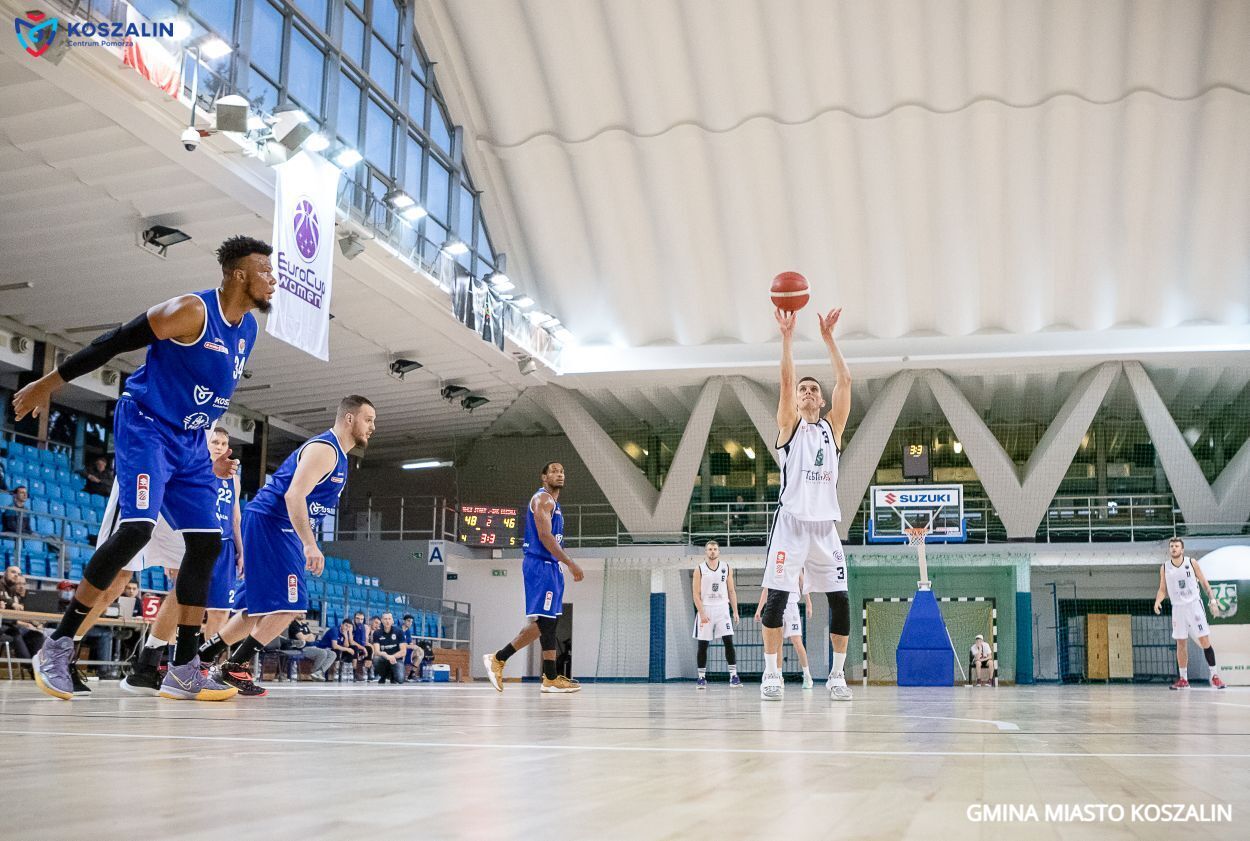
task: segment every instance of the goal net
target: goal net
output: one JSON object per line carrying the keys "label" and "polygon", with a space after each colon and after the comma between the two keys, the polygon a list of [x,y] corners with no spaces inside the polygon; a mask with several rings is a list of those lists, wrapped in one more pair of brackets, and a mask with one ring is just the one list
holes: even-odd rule
{"label": "goal net", "polygon": [[[863,638],[864,676],[866,681],[873,684],[895,684],[897,680],[896,651],[913,598],[876,598],[864,601],[863,622]],[[948,597],[937,600],[954,649],[951,657],[957,657],[966,670],[969,651],[977,634],[983,635],[997,658],[997,612],[994,599],[978,597]]]}

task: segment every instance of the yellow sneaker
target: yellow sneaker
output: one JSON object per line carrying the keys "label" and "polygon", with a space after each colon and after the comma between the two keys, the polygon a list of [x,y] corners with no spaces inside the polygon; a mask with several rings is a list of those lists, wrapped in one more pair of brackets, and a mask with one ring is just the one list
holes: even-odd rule
{"label": "yellow sneaker", "polygon": [[483,655],[483,662],[487,670],[487,676],[492,686],[499,692],[503,692],[503,675],[505,663],[497,658],[494,653]]}
{"label": "yellow sneaker", "polygon": [[541,692],[546,693],[572,693],[580,691],[581,687],[579,682],[559,674],[554,680],[549,680],[544,676],[542,683]]}

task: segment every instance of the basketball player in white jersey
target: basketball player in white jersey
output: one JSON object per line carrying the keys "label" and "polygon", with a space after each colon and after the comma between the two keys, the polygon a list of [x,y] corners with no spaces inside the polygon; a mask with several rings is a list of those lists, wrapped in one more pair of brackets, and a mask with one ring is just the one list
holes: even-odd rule
{"label": "basketball player in white jersey", "polygon": [[841,515],[836,490],[842,438],[851,406],[851,375],[832,335],[841,314],[840,308],[818,316],[821,336],[827,347],[835,379],[828,412],[822,414],[825,404],[818,380],[807,376],[796,382],[792,348],[796,313],[775,311],[782,338],[780,398],[777,414],[778,436],[776,447],[781,452],[782,482],[773,528],[770,534],[763,585],[770,591],[761,614],[765,667],[760,689],[763,700],[781,700],[784,692],[779,660],[784,633],[784,616],[790,593],[800,592],[799,573],[805,573],[804,584],[808,592],[826,592],[830,610],[830,636],[835,658],[826,684],[832,700],[852,700],[843,672],[850,630],[850,616],[846,561],[835,526]]}
{"label": "basketball player in white jersey", "polygon": [[1206,592],[1213,617],[1218,615],[1211,587],[1195,559],[1184,555],[1184,544],[1182,538],[1174,537],[1169,541],[1169,559],[1161,565],[1159,586],[1154,605],[1155,614],[1161,613],[1161,604],[1165,596],[1171,601],[1172,635],[1176,643],[1176,655],[1179,671],[1178,680],[1169,688],[1176,690],[1189,688],[1187,677],[1188,653],[1188,638],[1193,635],[1202,647],[1210,672],[1210,685],[1217,689],[1224,689],[1225,685],[1220,677],[1209,635],[1209,629],[1199,592],[1199,585]]}
{"label": "basketball player in white jersey", "polygon": [[719,559],[719,543],[709,540],[705,545],[705,560],[695,568],[693,575],[693,599],[696,609],[696,615],[693,636],[697,641],[697,658],[698,676],[696,688],[700,690],[706,689],[706,668],[709,643],[714,637],[720,637],[724,643],[725,655],[729,670],[731,687],[741,687],[741,682],[736,667],[736,654],[733,641],[734,627],[739,621],[738,606],[732,571],[727,563]]}
{"label": "basketball player in white jersey", "polygon": [[[804,642],[802,622],[799,609],[800,592],[803,588],[803,578],[800,574],[799,591],[789,593],[783,620],[784,638],[792,644],[802,669],[802,689],[807,690],[813,689],[814,684],[809,667],[809,662]],[[770,592],[766,586],[761,592],[755,616],[756,622],[760,621],[761,614]],[[814,610],[809,592],[804,595],[807,614],[809,618]]]}

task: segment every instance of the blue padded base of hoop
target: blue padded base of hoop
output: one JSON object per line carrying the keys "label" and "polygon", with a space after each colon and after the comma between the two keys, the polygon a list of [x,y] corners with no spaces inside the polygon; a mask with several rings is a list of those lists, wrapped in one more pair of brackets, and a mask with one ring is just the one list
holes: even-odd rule
{"label": "blue padded base of hoop", "polygon": [[918,590],[913,600],[901,634],[896,654],[898,686],[954,686],[954,657],[945,625],[936,599],[932,591]]}

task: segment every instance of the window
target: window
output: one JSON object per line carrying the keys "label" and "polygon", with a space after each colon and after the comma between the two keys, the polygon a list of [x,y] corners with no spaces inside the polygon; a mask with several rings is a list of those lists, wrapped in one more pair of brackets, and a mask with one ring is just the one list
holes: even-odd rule
{"label": "window", "polygon": [[278,106],[278,88],[258,72],[252,74],[249,78],[249,88],[247,94],[247,98],[251,104],[263,111],[271,112]]}
{"label": "window", "polygon": [[375,35],[380,35],[389,45],[398,46],[399,22],[399,11],[393,0],[373,0],[372,9],[372,22]]}
{"label": "window", "polygon": [[369,60],[369,74],[387,96],[394,97],[396,92],[396,80],[397,58],[376,36],[372,39]]}
{"label": "window", "polygon": [[390,116],[376,100],[370,97],[367,104],[366,137],[364,155],[367,160],[384,172],[390,172],[392,161],[391,154],[393,138],[394,118]]}
{"label": "window", "polygon": [[236,0],[191,0],[190,5],[191,12],[227,41],[233,43]]}
{"label": "window", "polygon": [[352,146],[359,146],[360,122],[359,114],[362,94],[360,85],[349,75],[341,72],[339,82],[337,125],[337,133]]}
{"label": "window", "polygon": [[421,181],[421,169],[424,150],[419,141],[415,138],[409,135],[406,142],[405,155],[405,164],[404,189],[409,195],[419,200],[422,194],[420,187]]}
{"label": "window", "polygon": [[427,217],[425,221],[424,236],[427,242],[423,243],[422,255],[427,263],[436,263],[443,243],[446,239],[447,233],[446,229],[435,221]]}
{"label": "window", "polygon": [[290,46],[291,56],[288,74],[288,93],[316,118],[322,115],[322,89],[324,77],[325,55],[299,27],[293,27]]}
{"label": "window", "polygon": [[450,173],[436,158],[430,157],[429,167],[426,208],[430,213],[441,221],[446,220],[448,216],[450,181]]}
{"label": "window", "polygon": [[254,7],[250,53],[252,64],[262,70],[271,81],[280,79],[283,56],[283,30],[284,22],[282,14],[267,2],[257,0]]}
{"label": "window", "polygon": [[343,38],[342,51],[360,67],[364,67],[364,57],[365,29],[363,20],[349,11],[345,11],[343,18]]}
{"label": "window", "polygon": [[306,14],[311,21],[324,33],[328,28],[327,12],[328,10],[328,0],[295,0],[294,5]]}
{"label": "window", "polygon": [[130,5],[151,21],[161,21],[174,17],[178,11],[176,3],[172,0],[130,0]]}
{"label": "window", "polygon": [[425,100],[426,90],[423,83],[414,75],[410,83],[408,95],[408,115],[413,123],[425,127]]}
{"label": "window", "polygon": [[475,205],[473,193],[462,185],[460,188],[457,229],[457,236],[466,244],[472,246],[472,241],[474,230],[474,211]]}
{"label": "window", "polygon": [[440,104],[436,101],[432,103],[431,110],[429,132],[431,139],[438,147],[449,153],[451,149],[451,131]]}
{"label": "window", "polygon": [[481,259],[493,265],[495,261],[494,253],[489,241],[489,238],[484,225],[484,220],[479,212],[477,220],[477,242],[476,246],[477,252]]}

